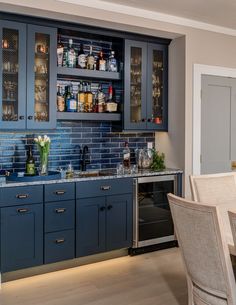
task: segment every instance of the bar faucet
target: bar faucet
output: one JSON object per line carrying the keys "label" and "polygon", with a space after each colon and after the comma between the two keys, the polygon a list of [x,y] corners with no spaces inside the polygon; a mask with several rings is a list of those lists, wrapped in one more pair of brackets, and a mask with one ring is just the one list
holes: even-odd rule
{"label": "bar faucet", "polygon": [[82,152],[82,156],[80,164],[81,167],[81,171],[86,171],[86,165],[90,163],[90,158],[88,158],[88,151],[89,153],[88,147],[86,144],[83,148]]}

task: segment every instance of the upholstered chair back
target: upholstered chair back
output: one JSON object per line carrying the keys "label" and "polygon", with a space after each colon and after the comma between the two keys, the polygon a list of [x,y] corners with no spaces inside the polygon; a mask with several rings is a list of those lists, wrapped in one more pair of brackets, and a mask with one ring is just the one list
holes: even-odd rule
{"label": "upholstered chair back", "polygon": [[230,257],[228,247],[221,231],[222,227],[221,221],[219,217],[218,207],[216,206],[192,202],[168,193],[169,201],[175,228],[175,230],[186,269],[188,279],[191,283],[192,291],[188,292],[193,295],[193,305],[200,305],[207,304],[216,305],[236,305],[236,287]]}

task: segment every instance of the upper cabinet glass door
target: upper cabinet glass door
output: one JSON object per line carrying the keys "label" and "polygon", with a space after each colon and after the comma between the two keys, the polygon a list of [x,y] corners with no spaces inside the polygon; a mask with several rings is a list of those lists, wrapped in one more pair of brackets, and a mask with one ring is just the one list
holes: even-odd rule
{"label": "upper cabinet glass door", "polygon": [[27,105],[27,127],[32,129],[55,128],[56,126],[56,49],[56,42],[57,34],[55,29],[29,25],[28,28],[28,74]]}
{"label": "upper cabinet glass door", "polygon": [[0,36],[1,44],[0,55],[1,69],[0,82],[1,86],[0,95],[0,127],[6,129],[25,128],[25,122],[26,82],[25,76],[26,74],[26,26],[23,24],[5,21],[1,21],[0,28]]}
{"label": "upper cabinet glass door", "polygon": [[168,69],[167,64],[167,53],[168,51],[166,46],[153,44],[148,44],[148,62],[147,93],[147,129],[167,130],[167,114],[168,116],[167,101],[168,88],[167,81],[167,73]]}
{"label": "upper cabinet glass door", "polygon": [[125,46],[125,98],[124,119],[125,129],[146,129],[146,78],[147,47],[147,43],[127,40],[126,39]]}

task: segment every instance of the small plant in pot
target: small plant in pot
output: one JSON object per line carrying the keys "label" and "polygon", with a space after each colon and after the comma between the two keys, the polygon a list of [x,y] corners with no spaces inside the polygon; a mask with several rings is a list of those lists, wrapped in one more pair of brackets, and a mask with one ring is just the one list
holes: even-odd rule
{"label": "small plant in pot", "polygon": [[153,171],[162,170],[166,168],[165,165],[165,157],[164,153],[161,153],[154,148],[152,152],[153,156],[152,154],[153,159],[152,163],[150,167]]}

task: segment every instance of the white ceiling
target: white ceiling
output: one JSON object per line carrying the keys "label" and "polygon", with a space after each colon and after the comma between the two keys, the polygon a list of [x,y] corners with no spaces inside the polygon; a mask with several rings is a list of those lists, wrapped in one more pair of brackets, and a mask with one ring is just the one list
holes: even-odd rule
{"label": "white ceiling", "polygon": [[[144,9],[149,11],[162,13],[176,16],[191,19],[198,21],[220,26],[236,29],[236,0],[171,0],[129,0],[128,1],[122,0],[101,0],[102,4],[101,8],[107,9],[105,5],[104,7],[104,2],[107,2],[107,7],[109,7],[109,3],[119,4],[136,8]],[[86,2],[89,3],[89,0]]]}

